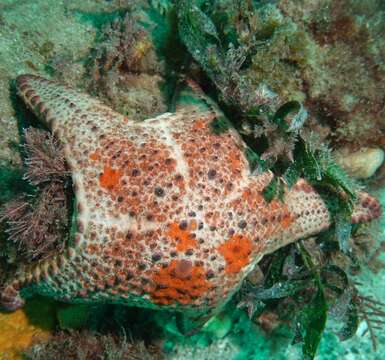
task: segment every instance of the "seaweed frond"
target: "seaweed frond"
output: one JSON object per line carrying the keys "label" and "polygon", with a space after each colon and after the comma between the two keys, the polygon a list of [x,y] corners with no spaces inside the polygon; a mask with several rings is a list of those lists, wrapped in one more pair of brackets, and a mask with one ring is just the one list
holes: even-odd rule
{"label": "seaweed frond", "polygon": [[[272,328],[282,324],[288,325],[294,332],[293,343],[302,343],[303,354],[306,359],[312,359],[315,355],[324,330],[327,319],[335,319],[336,327],[335,332],[342,341],[350,338],[356,333],[360,318],[371,323],[368,327],[372,337],[375,339],[375,330],[384,323],[384,304],[373,299],[361,296],[354,285],[349,279],[345,270],[332,262],[331,258],[321,251],[320,242],[315,241],[303,240],[298,243],[287,246],[264,258],[260,265],[265,278],[257,287],[246,280],[236,298],[237,307],[245,310],[250,318],[261,326],[272,317],[268,314],[274,313]],[[316,255],[317,251],[321,252],[319,257]]]}
{"label": "seaweed frond", "polygon": [[253,106],[271,102],[275,96],[264,84],[254,86],[250,78],[241,70],[250,65],[250,57],[262,40],[256,30],[253,16],[255,8],[253,2],[229,2],[225,5],[232,8],[224,11],[221,3],[216,1],[204,5],[198,1],[179,0],[177,3],[178,25],[179,36],[193,58],[200,66],[216,88],[221,99],[227,106],[236,107],[241,113],[249,111]]}
{"label": "seaweed frond", "polygon": [[[372,296],[365,296],[356,291],[355,297],[354,299],[358,310],[358,314],[361,319],[366,322],[367,326],[367,330],[369,333],[373,348],[375,352],[377,349],[377,337],[376,332],[384,330],[385,320],[385,303],[373,298]],[[359,285],[358,283],[355,284]]]}
{"label": "seaweed frond", "polygon": [[59,251],[63,249],[67,238],[63,235],[67,233],[68,223],[68,200],[65,193],[64,188],[61,183],[51,183],[44,187],[40,193],[35,197],[28,199],[24,196],[7,203],[1,210],[0,217],[0,221],[6,221],[7,227],[8,239],[14,242],[20,255],[24,256],[28,260],[40,259],[47,256],[54,251]]}
{"label": "seaweed frond", "polygon": [[128,338],[124,333],[119,335],[95,333],[87,330],[79,331],[59,332],[47,341],[34,344],[22,355],[28,360],[63,360],[74,359],[92,360],[96,359],[117,360],[159,360],[164,358],[160,349],[154,346],[147,346],[142,342],[136,341]]}
{"label": "seaweed frond", "polygon": [[62,146],[54,136],[43,130],[28,128],[25,132],[25,143],[22,147],[25,153],[25,161],[26,169],[23,177],[35,188],[31,195],[22,195],[4,204],[0,210],[0,221],[5,223],[9,241],[14,242],[18,254],[27,261],[41,259],[56,251],[61,251],[66,243],[69,225],[72,197],[70,193],[70,174],[67,168]]}
{"label": "seaweed frond", "polygon": [[35,186],[54,181],[64,182],[70,176],[70,172],[68,171],[64,157],[63,147],[60,143],[57,138],[50,133],[42,130],[30,127],[24,131],[25,143],[23,149],[26,155],[25,161],[26,169],[24,179],[28,180],[31,184]]}

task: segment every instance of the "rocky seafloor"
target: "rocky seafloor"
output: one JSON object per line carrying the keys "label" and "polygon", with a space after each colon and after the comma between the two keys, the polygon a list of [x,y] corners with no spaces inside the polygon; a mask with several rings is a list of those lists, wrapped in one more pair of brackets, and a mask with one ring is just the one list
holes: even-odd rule
{"label": "rocky seafloor", "polygon": [[[24,142],[23,129],[37,122],[16,97],[14,80],[19,74],[32,73],[63,82],[93,95],[134,120],[142,120],[174,109],[175,88],[187,78],[191,78],[231,116],[245,116],[253,111],[255,104],[275,107],[289,101],[299,102],[308,113],[303,132],[316,134],[314,144],[327,144],[336,160],[356,181],[385,205],[384,161],[385,131],[385,8],[382,0],[358,0],[206,1],[191,1],[212,20],[200,19],[202,35],[192,38],[179,21],[179,35],[169,27],[175,26],[172,17],[179,7],[188,6],[185,1],[58,0],[0,0],[0,206],[24,191],[25,183],[20,174],[24,165],[19,145]],[[175,314],[105,306],[97,307],[57,303],[47,299],[36,298],[15,313],[0,312],[0,359],[249,359],[299,359],[303,357],[303,342],[294,343],[293,320],[285,315],[286,304],[270,304],[264,311],[249,319],[247,311],[232,303],[200,332],[192,336],[181,335]],[[383,217],[367,231],[351,240],[355,252],[354,261],[338,251],[327,255],[349,274],[349,280],[363,297],[382,301],[385,297],[385,258],[384,253],[385,221]],[[377,319],[375,334],[361,313],[354,335],[343,341],[337,334],[339,318],[332,317],[339,310],[330,306],[328,319],[315,359],[381,359],[385,348],[385,331],[382,317]],[[292,137],[282,138],[266,127],[251,132],[258,138],[260,134],[274,138],[262,155],[266,158],[291,154],[296,140]],[[4,268],[18,260],[17,249],[7,246],[6,224],[1,223],[0,254]],[[308,250],[317,255],[318,248],[309,244]],[[241,128],[250,137],[250,129],[246,126]],[[258,284],[264,274],[256,274]]]}

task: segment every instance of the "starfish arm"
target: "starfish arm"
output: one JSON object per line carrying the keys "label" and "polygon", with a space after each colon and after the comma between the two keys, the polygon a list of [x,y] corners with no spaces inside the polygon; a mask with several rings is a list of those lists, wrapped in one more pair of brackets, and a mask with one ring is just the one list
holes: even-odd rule
{"label": "starfish arm", "polygon": [[108,124],[103,125],[109,127],[121,124],[126,117],[114,111],[100,101],[86,94],[77,91],[66,85],[59,84],[39,76],[27,74],[19,76],[16,81],[16,85],[19,95],[44,125],[48,127],[52,132],[57,133],[65,137],[70,137],[74,134],[70,129],[84,130],[89,131],[93,125],[89,122],[97,123],[103,117],[108,118]]}
{"label": "starfish arm", "polygon": [[289,227],[284,230],[281,237],[283,244],[276,244],[282,246],[295,241],[301,238],[305,238],[316,234],[328,228],[331,224],[331,218],[327,207],[323,199],[315,189],[304,180],[300,179],[286,194],[285,200],[290,212],[292,221]]}
{"label": "starfish arm", "polygon": [[368,222],[372,220],[380,217],[382,212],[381,207],[379,201],[367,193],[361,191],[358,195],[358,200],[354,208],[352,216],[352,223],[354,224],[364,222]]}
{"label": "starfish arm", "polygon": [[[290,219],[287,227],[283,227],[277,234],[275,238],[270,240],[266,249],[266,253],[270,253],[301,238],[307,238],[323,231],[330,227],[332,221],[329,210],[324,200],[318,192],[309,184],[301,178],[292,189],[288,190],[285,199],[290,215]],[[358,200],[353,210],[352,219],[352,223],[367,222],[377,218],[381,215],[381,210],[379,202],[375,198],[364,192],[358,193]]]}
{"label": "starfish arm", "polygon": [[[65,273],[69,270],[65,268],[71,267],[74,269],[71,258],[75,255],[74,250],[70,249],[64,253],[54,256],[30,265],[23,265],[19,267],[14,275],[10,276],[8,280],[0,290],[0,303],[6,310],[13,311],[23,306],[26,299],[36,293],[52,296],[57,298],[61,298],[60,294],[62,291],[60,288],[60,282],[67,281],[64,277]],[[65,284],[64,289],[67,288]]]}
{"label": "starfish arm", "polygon": [[[75,90],[67,86],[56,83],[35,75],[21,75],[16,80],[17,88],[20,96],[36,115],[42,123],[46,125],[63,145],[65,159],[72,176],[73,189],[75,194],[77,212],[76,225],[78,232],[77,238],[82,237],[81,233],[87,224],[90,216],[87,204],[87,181],[98,176],[104,170],[92,166],[93,159],[102,155],[95,152],[101,141],[108,141],[115,142],[122,138],[127,126],[128,119],[111,109],[96,99]],[[112,181],[107,175],[117,175],[108,167],[105,177]]]}

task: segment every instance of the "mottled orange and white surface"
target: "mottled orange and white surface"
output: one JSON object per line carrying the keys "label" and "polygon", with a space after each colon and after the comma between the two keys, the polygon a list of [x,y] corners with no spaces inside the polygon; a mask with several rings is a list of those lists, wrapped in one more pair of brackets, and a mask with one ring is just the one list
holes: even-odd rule
{"label": "mottled orange and white surface", "polygon": [[[66,253],[19,271],[9,282],[2,294],[2,303],[11,309],[21,306],[25,297],[34,292],[73,302],[107,302],[197,312],[215,308],[222,304],[236,291],[244,277],[250,272],[262,256],[296,240],[316,233],[330,226],[329,214],[323,200],[309,184],[301,179],[291,190],[286,189],[285,203],[275,199],[269,203],[262,197],[262,191],[272,178],[270,171],[258,176],[252,176],[244,152],[245,145],[234,129],[216,135],[212,130],[211,122],[217,117],[216,111],[200,112],[191,108],[167,114],[140,123],[131,121],[89,96],[37,76],[25,75],[18,78],[17,84],[20,95],[26,103],[64,145],[66,160],[71,171],[77,211],[76,228],[73,243]],[[354,221],[368,220],[379,215],[379,204],[367,195],[363,195]]]}

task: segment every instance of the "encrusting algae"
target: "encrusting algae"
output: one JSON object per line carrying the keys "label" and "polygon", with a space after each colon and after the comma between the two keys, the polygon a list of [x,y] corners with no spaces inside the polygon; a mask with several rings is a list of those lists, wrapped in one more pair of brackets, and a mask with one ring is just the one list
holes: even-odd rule
{"label": "encrusting algae", "polygon": [[49,339],[53,331],[55,323],[55,307],[51,301],[37,299],[32,301],[24,308],[11,313],[0,313],[0,360],[23,360],[22,353],[37,341],[44,341]]}

